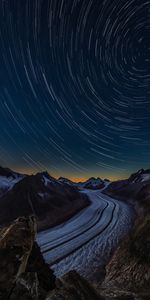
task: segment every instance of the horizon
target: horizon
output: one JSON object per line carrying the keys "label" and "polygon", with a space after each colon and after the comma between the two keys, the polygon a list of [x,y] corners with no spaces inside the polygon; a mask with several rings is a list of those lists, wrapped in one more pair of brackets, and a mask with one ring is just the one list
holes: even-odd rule
{"label": "horizon", "polygon": [[145,169],[143,170],[149,169],[148,167],[146,168],[142,168],[142,167],[138,169],[128,173],[128,174],[120,176],[116,177],[117,176],[110,176],[108,177],[99,175],[89,174],[89,176],[85,177],[76,177],[65,174],[63,175],[64,174],[57,175],[52,173],[50,170],[46,169],[39,169],[32,171],[34,170],[24,170],[19,168],[15,168],[7,166],[0,165],[2,168],[6,168],[10,169],[15,172],[17,172],[21,174],[28,175],[36,175],[37,173],[48,172],[48,174],[58,180],[61,177],[65,178],[77,183],[79,182],[83,182],[87,180],[92,177],[97,178],[101,178],[102,180],[107,179],[111,181],[116,181],[126,179],[132,174],[135,173],[141,169]]}

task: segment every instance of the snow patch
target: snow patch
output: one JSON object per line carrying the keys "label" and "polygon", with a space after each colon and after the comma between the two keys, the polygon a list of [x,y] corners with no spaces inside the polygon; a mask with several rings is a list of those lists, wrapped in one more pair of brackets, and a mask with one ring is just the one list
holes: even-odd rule
{"label": "snow patch", "polygon": [[46,198],[48,195],[48,193],[44,193],[40,192],[37,194],[42,198]]}
{"label": "snow patch", "polygon": [[150,174],[143,174],[141,177],[141,182],[147,181],[150,180]]}
{"label": "snow patch", "polygon": [[19,177],[13,178],[12,176],[10,177],[0,176],[0,189],[4,190],[8,190],[12,189],[14,185],[20,181],[23,177]]}
{"label": "snow patch", "polygon": [[52,180],[51,180],[44,175],[43,176],[44,185],[47,187],[49,183],[52,183]]}

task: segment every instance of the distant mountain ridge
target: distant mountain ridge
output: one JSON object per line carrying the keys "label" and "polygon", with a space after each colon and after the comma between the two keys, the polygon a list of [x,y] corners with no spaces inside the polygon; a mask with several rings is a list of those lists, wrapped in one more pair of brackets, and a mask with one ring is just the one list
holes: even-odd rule
{"label": "distant mountain ridge", "polygon": [[17,178],[15,177],[20,176],[20,174],[11,170],[12,169],[1,167],[0,165],[0,176],[4,176],[8,178],[9,177]]}
{"label": "distant mountain ridge", "polygon": [[97,177],[98,178],[92,177],[83,182],[74,182],[66,178],[61,177],[57,180],[60,182],[66,183],[66,184],[75,186],[82,189],[101,189],[107,186],[110,181],[107,179],[102,180],[101,178]]}
{"label": "distant mountain ridge", "polygon": [[6,224],[13,221],[16,218],[23,215],[26,216],[33,214],[38,218],[38,230],[45,229],[58,224],[66,220],[90,204],[90,202],[85,194],[80,193],[80,189],[100,189],[105,188],[108,182],[101,179],[92,177],[84,182],[75,183],[68,179],[61,177],[57,180],[46,171],[32,175],[20,174],[8,168],[0,167],[0,225]]}
{"label": "distant mountain ridge", "polygon": [[12,188],[15,184],[21,180],[26,177],[32,176],[36,176],[39,174],[44,174],[42,175],[46,177],[44,178],[49,178],[48,180],[52,182],[50,183],[57,184],[65,184],[73,186],[80,188],[99,189],[106,187],[110,182],[109,179],[104,179],[104,180],[98,177],[97,178],[93,177],[90,178],[83,182],[74,182],[67,178],[61,177],[60,177],[57,179],[53,177],[46,171],[41,172],[34,175],[21,174],[17,172],[10,170],[12,169],[1,167],[0,165],[0,197],[1,195],[2,190],[7,191],[7,190]]}

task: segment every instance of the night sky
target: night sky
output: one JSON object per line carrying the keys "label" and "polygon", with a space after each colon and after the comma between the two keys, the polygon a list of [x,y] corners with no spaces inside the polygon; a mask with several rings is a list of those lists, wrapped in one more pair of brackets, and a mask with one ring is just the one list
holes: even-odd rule
{"label": "night sky", "polygon": [[44,170],[48,170],[51,175],[83,179],[92,176],[98,176],[112,178],[121,178],[142,167],[146,168],[150,167],[150,0],[144,0],[31,0],[0,0],[0,149],[0,164],[25,173],[31,173]]}

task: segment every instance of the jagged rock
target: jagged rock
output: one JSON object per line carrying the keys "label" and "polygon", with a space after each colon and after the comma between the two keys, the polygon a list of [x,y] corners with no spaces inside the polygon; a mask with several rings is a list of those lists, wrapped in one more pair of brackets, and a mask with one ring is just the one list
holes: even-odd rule
{"label": "jagged rock", "polygon": [[9,227],[1,229],[0,236],[1,234],[0,241],[0,299],[3,300],[26,300],[45,299],[47,292],[51,290],[55,285],[55,277],[53,273],[45,263],[39,248],[35,242],[36,228],[36,221],[34,217],[29,217],[25,218],[23,217],[18,219],[12,224]]}
{"label": "jagged rock", "polygon": [[56,289],[55,289],[47,296],[46,300],[104,300],[104,298],[100,296],[92,286],[83,278],[75,271],[71,271],[64,276],[59,280],[57,281],[56,285]]}
{"label": "jagged rock", "polygon": [[29,255],[32,249],[36,231],[36,223],[32,217],[28,218],[29,219],[21,218],[19,219],[7,228],[3,229],[1,234],[0,243],[0,291],[7,297],[13,288],[17,279],[21,274],[25,272],[26,267]]}
{"label": "jagged rock", "polygon": [[15,287],[14,288],[11,292],[9,298],[9,300],[44,300],[46,296],[46,292],[39,287],[39,283],[37,275],[37,273],[32,272],[34,273],[24,273],[20,275],[16,281]]}
{"label": "jagged rock", "polygon": [[47,292],[55,287],[55,281],[56,277],[54,276],[54,272],[49,268],[48,264],[46,264],[42,255],[39,247],[36,242],[34,242],[31,253],[29,257],[28,263],[27,265],[26,272],[30,272],[31,273],[36,272],[37,274],[38,279],[40,283],[40,287],[41,287]]}

